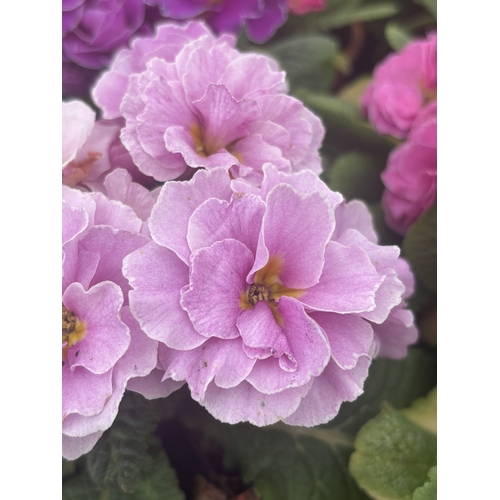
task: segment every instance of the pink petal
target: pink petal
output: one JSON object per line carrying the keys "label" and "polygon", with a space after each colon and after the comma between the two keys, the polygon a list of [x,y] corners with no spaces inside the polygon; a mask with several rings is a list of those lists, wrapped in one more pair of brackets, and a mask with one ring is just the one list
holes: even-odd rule
{"label": "pink petal", "polygon": [[171,182],[164,185],[152,212],[149,224],[152,238],[159,244],[174,251],[183,262],[189,264],[190,251],[187,240],[188,222],[195,209],[206,200],[211,197],[229,201],[232,195],[229,175],[223,168],[210,171],[198,171],[189,182]]}
{"label": "pink petal", "polygon": [[227,239],[214,243],[211,247],[198,249],[192,256],[190,271],[190,285],[183,290],[181,297],[181,305],[187,312],[196,330],[201,334],[207,337],[217,337],[227,339],[239,337],[239,332],[236,326],[236,321],[242,310],[240,303],[241,294],[246,288],[245,277],[252,265],[254,257],[251,251],[241,242],[231,239]]}
{"label": "pink petal", "polygon": [[332,351],[332,357],[340,368],[344,370],[348,370],[354,368],[358,363],[360,356],[368,356],[373,339],[373,330],[370,324],[361,318],[349,315],[342,315],[331,313],[318,312],[309,314],[320,326],[326,334]]}
{"label": "pink petal", "polygon": [[333,210],[330,203],[323,195],[318,193],[304,194],[298,192],[292,187],[288,185],[278,185],[267,196],[265,213],[255,263],[249,274],[256,272],[267,264],[269,257],[278,257],[282,259],[282,268],[280,276],[283,284],[288,287],[301,289],[308,288],[318,283],[322,272],[325,260],[325,250],[334,228],[335,222]]}
{"label": "pink petal", "polygon": [[171,251],[152,242],[127,256],[124,261],[123,272],[133,289],[129,293],[130,308],[142,329],[150,338],[160,341],[170,347],[182,350],[191,349],[203,343],[206,339],[195,331],[186,313],[180,306],[180,290],[188,281],[188,267]]}
{"label": "pink petal", "polygon": [[285,371],[282,366],[281,358],[287,357],[286,353],[278,360],[271,358],[257,361],[252,371],[246,379],[260,392],[267,394],[273,394],[294,387],[299,387],[309,382],[311,378],[320,375],[329,361],[331,353],[327,338],[318,324],[306,314],[301,304],[295,299],[283,295],[279,301],[278,311],[283,317],[284,324],[282,329],[290,347],[290,355],[296,364],[296,371]]}
{"label": "pink petal", "polygon": [[211,383],[206,390],[204,398],[200,403],[215,417],[223,422],[234,424],[247,421],[258,426],[267,426],[284,419],[295,411],[311,385],[312,381],[300,387],[288,389],[279,393],[270,395],[261,393],[248,383],[244,381],[236,387],[228,389],[222,389]]}
{"label": "pink petal", "polygon": [[230,202],[213,198],[207,200],[196,209],[190,219],[187,234],[188,243],[192,252],[200,248],[211,246],[214,242],[229,238],[235,239],[241,242],[255,254],[264,211],[266,206],[259,197],[252,195],[233,195]]}
{"label": "pink petal", "polygon": [[112,393],[112,368],[105,373],[101,374],[96,374],[92,373],[83,367],[76,367],[73,371],[66,362],[62,370],[62,416],[63,420],[71,414],[76,413],[86,416],[98,414],[103,408]]}
{"label": "pink petal", "polygon": [[62,437],[62,457],[68,460],[75,460],[84,454],[88,453],[95,445],[102,435],[102,431],[82,437],[70,437],[63,434]]}
{"label": "pink petal", "polygon": [[112,424],[118,412],[118,408],[123,396],[128,380],[135,377],[142,377],[149,374],[156,365],[157,361],[157,342],[150,339],[142,332],[126,306],[121,312],[124,322],[130,327],[131,337],[130,347],[125,354],[116,364],[113,370],[112,381],[112,394],[99,414],[88,417],[76,414],[69,415],[63,422],[63,432],[70,436],[84,436],[96,432],[108,429]]}
{"label": "pink petal", "polygon": [[363,393],[363,386],[368,373],[370,359],[366,357],[360,357],[356,367],[345,371],[339,368],[332,359],[321,375],[313,380],[311,388],[300,404],[297,410],[290,416],[283,421],[288,424],[309,427],[327,423],[337,415],[341,403],[345,401],[353,401]]}
{"label": "pink petal", "polygon": [[166,397],[184,385],[184,381],[178,382],[170,379],[162,380],[166,370],[155,368],[150,374],[144,377],[139,377],[128,380],[126,389],[139,393],[147,399],[157,399]]}
{"label": "pink petal", "polygon": [[80,283],[72,283],[66,290],[63,296],[63,303],[66,308],[74,313],[80,321],[84,322],[86,326],[86,334],[84,338],[68,350],[68,363],[72,370],[81,365],[94,374],[101,374],[106,372],[116,364],[126,351],[130,344],[130,335],[129,328],[121,321],[119,312],[123,304],[123,293],[117,284],[107,281],[100,283],[85,291]]}
{"label": "pink petal", "polygon": [[286,353],[290,355],[291,350],[286,337],[281,329],[276,322],[269,306],[261,301],[256,304],[252,309],[244,310],[237,319],[237,325],[244,343],[245,348],[250,346],[250,350],[245,349],[248,355],[251,353],[262,359],[272,356],[279,358],[282,354]]}
{"label": "pink petal", "polygon": [[226,389],[237,386],[244,380],[255,364],[255,360],[248,358],[244,352],[241,339],[224,340],[214,338],[207,340],[201,347],[185,352],[173,351],[170,356],[171,362],[166,368],[164,379],[170,378],[180,381],[185,380],[188,384],[193,398],[198,401],[204,397],[206,390],[212,379],[218,387]]}
{"label": "pink petal", "polygon": [[309,288],[299,300],[309,308],[320,311],[328,311],[340,313],[353,313],[371,311],[376,307],[375,295],[385,278],[379,275],[372,264],[370,259],[364,250],[354,246],[346,247],[334,241],[330,241],[327,246],[325,254],[326,262],[318,284]]}

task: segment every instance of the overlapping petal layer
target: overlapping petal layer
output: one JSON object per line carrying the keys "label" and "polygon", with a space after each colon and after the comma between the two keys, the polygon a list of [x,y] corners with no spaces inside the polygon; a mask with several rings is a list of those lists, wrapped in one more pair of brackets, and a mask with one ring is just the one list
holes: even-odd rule
{"label": "overlapping petal layer", "polygon": [[131,286],[130,299],[131,309],[145,333],[160,342],[159,365],[164,371],[163,381],[187,382],[192,396],[218,418],[231,423],[246,421],[266,426],[281,419],[295,425],[313,426],[333,418],[342,402],[354,400],[361,392],[375,350],[398,357],[415,338],[411,313],[404,309],[405,286],[412,286],[408,266],[400,259],[397,247],[378,247],[368,211],[360,202],[345,203],[340,195],[332,192],[311,172],[284,173],[270,163],[262,168],[262,186],[258,187],[230,177],[224,167],[198,171],[190,181],[165,183],[149,220],[152,242],[126,256],[123,271]]}

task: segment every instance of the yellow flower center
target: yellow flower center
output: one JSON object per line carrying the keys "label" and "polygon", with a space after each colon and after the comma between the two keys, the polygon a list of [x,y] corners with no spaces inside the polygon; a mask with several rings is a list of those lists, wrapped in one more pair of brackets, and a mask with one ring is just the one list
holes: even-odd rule
{"label": "yellow flower center", "polygon": [[237,140],[236,140],[225,146],[222,141],[215,138],[211,139],[207,138],[203,127],[197,123],[190,126],[190,133],[194,142],[194,147],[197,154],[202,157],[205,158],[224,148],[231,154],[241,163],[243,163],[243,158],[241,154],[233,151],[234,145],[236,144]]}
{"label": "yellow flower center", "polygon": [[67,359],[67,353],[68,349],[73,347],[74,345],[85,337],[86,333],[86,327],[85,323],[80,321],[73,312],[68,310],[63,304],[62,306],[62,342],[66,344],[62,349],[63,367]]}
{"label": "yellow flower center", "polygon": [[280,275],[283,267],[283,258],[279,256],[272,256],[265,266],[255,273],[254,282],[248,289],[241,292],[239,305],[243,310],[250,309],[259,301],[265,301],[271,309],[274,318],[279,326],[283,327],[283,319],[281,315],[277,310],[278,304],[277,300],[284,295],[296,298],[301,297],[306,290],[289,288],[283,285],[280,279]]}

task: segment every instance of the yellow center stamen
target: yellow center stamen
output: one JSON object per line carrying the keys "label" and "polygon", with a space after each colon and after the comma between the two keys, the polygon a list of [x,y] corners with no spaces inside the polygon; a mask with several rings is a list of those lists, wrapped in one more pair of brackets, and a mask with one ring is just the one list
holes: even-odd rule
{"label": "yellow center stamen", "polygon": [[250,309],[259,301],[265,301],[271,309],[274,318],[279,326],[283,327],[283,318],[277,309],[278,305],[277,300],[284,295],[296,298],[300,297],[306,291],[301,289],[295,289],[284,286],[281,282],[280,276],[283,266],[283,258],[279,256],[272,256],[265,266],[255,273],[254,282],[247,290],[241,292],[239,304],[243,310]]}
{"label": "yellow center stamen", "polygon": [[192,136],[194,144],[194,148],[197,154],[202,157],[205,158],[224,148],[231,154],[241,163],[243,163],[243,156],[239,153],[232,151],[235,145],[239,139],[234,140],[229,145],[224,145],[221,140],[214,138],[208,138],[205,133],[204,127],[198,124],[194,124],[190,126],[190,135]]}
{"label": "yellow center stamen", "polygon": [[85,323],[80,321],[73,312],[69,310],[62,304],[62,342],[67,344],[62,349],[63,364],[67,359],[67,353],[68,349],[74,346],[78,342],[84,338],[86,334],[86,327]]}

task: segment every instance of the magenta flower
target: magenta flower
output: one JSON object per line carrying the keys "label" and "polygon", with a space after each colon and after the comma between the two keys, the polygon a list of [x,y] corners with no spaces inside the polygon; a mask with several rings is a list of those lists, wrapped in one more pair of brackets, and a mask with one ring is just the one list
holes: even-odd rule
{"label": "magenta flower", "polygon": [[[145,336],[128,310],[128,291],[130,287],[121,272],[123,259],[128,253],[145,245],[151,240],[138,232],[143,224],[131,208],[117,201],[111,201],[100,193],[86,193],[63,186],[63,241],[62,324],[62,403],[63,457],[74,459],[90,450],[105,430],[110,427],[117,413],[119,404],[129,380],[135,377],[144,377],[157,368],[157,342]],[[178,387],[178,383],[170,381],[163,386],[171,391]]]}
{"label": "magenta flower", "polygon": [[287,12],[287,0],[221,0],[217,1],[209,0],[144,0],[149,5],[158,6],[163,16],[174,19],[192,19],[203,14],[204,19],[216,33],[231,33],[238,34],[245,25],[248,36],[253,42],[262,43],[267,41],[286,20]]}
{"label": "magenta flower", "polygon": [[294,425],[311,426],[326,422],[336,415],[342,401],[351,401],[360,395],[371,359],[376,350],[400,356],[416,332],[412,321],[392,321],[389,333],[384,327],[397,307],[404,307],[405,286],[397,275],[402,270],[408,280],[408,267],[400,264],[398,247],[378,247],[368,210],[361,202],[344,203],[340,194],[331,192],[314,173],[306,171],[286,175],[274,166],[265,164],[261,189],[240,180],[231,181],[224,167],[198,171],[190,182],[166,182],[148,221],[153,241],[125,257],[123,271],[133,288],[129,293],[131,310],[145,333],[160,342],[159,365],[164,371],[163,380],[186,381],[193,397],[218,419],[230,423],[247,421],[260,426],[282,421]]}
{"label": "magenta flower", "polygon": [[375,68],[372,82],[367,88],[362,98],[362,106],[372,126],[381,134],[389,134],[399,138],[405,138],[417,116],[428,103],[436,99],[437,87],[437,36],[433,34],[428,36],[427,40],[421,40],[410,43],[398,53],[389,55],[386,59]]}
{"label": "magenta flower", "polygon": [[389,157],[387,166],[381,177],[386,187],[382,200],[387,223],[392,229],[400,234],[404,234],[417,218],[437,201],[437,103],[433,102],[423,111],[415,122],[406,141],[392,151]]}
{"label": "magenta flower", "polygon": [[159,28],[155,39],[137,39],[130,50],[124,50],[118,53],[109,72],[105,73],[93,91],[94,99],[102,109],[105,119],[123,115],[127,123],[121,134],[122,141],[140,170],[160,181],[176,179],[188,168],[207,168],[224,167],[235,177],[244,177],[250,182],[258,184],[262,181],[262,165],[268,160],[286,173],[307,169],[317,173],[321,172],[321,162],[318,152],[324,132],[321,122],[297,100],[284,94],[286,90],[285,77],[273,60],[259,54],[242,54],[233,48],[234,40],[227,35],[217,39],[210,34],[202,23],[191,22],[185,26],[165,25]]}

